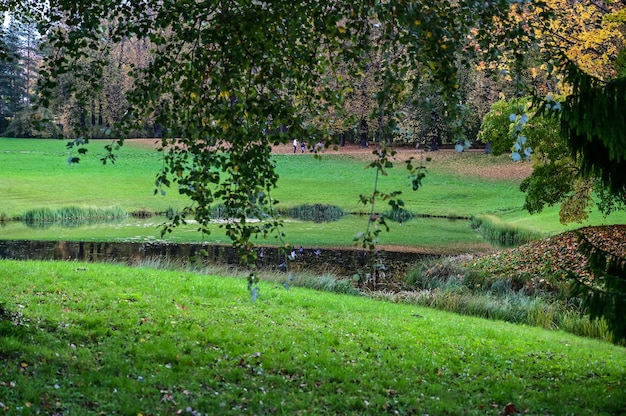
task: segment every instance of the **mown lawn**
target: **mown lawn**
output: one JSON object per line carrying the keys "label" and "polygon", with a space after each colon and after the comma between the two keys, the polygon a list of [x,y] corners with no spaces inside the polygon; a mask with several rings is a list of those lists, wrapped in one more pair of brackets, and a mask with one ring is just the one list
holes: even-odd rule
{"label": "mown lawn", "polygon": [[20,262],[0,260],[0,410],[8,414],[226,414],[433,414],[494,414],[617,415],[626,413],[626,354],[623,348],[554,331],[461,316],[418,307],[372,300],[363,297],[324,293],[293,287],[287,291],[280,283],[261,283],[260,298],[252,302],[244,280],[188,272],[69,262]]}
{"label": "mown lawn", "polygon": [[[3,201],[0,211],[0,218],[18,216],[29,210],[43,208],[62,208],[71,206],[104,208],[120,207],[130,213],[136,211],[159,212],[180,210],[187,202],[175,189],[167,189],[166,195],[154,194],[156,173],[162,164],[161,155],[143,141],[129,140],[118,152],[118,161],[113,165],[102,165],[100,158],[103,154],[104,141],[93,141],[88,153],[79,164],[69,166],[67,161],[70,151],[66,150],[63,141],[1,138],[0,143],[0,191]],[[400,159],[380,181],[380,190],[388,192],[400,189],[407,210],[419,215],[470,216],[482,213],[490,213],[522,228],[530,229],[543,235],[552,235],[581,225],[564,226],[558,222],[558,207],[548,208],[543,214],[531,216],[521,209],[524,195],[517,189],[520,179],[528,170],[528,165],[515,165],[505,157],[497,158],[477,152],[461,154],[447,152],[421,153],[414,152],[402,153],[402,159],[409,155],[419,159],[429,168],[423,185],[416,193],[410,189],[407,174]],[[371,207],[359,203],[359,195],[373,193],[373,170],[365,168],[370,154],[343,154],[330,150],[319,161],[310,154],[276,154],[275,159],[280,177],[278,188],[271,193],[281,207],[320,203],[339,206],[347,212],[368,213]],[[416,220],[400,225],[392,224],[392,233],[381,233],[381,244],[436,249],[443,253],[456,253],[487,250],[490,246],[463,221],[453,222]],[[158,225],[165,221],[161,218],[146,222],[138,222],[125,226],[102,224],[88,227],[36,229],[12,225],[3,228],[0,238],[7,239],[136,240],[160,240]],[[364,230],[367,224],[367,216],[354,216],[332,223],[318,224],[300,221],[285,222],[286,242],[308,246],[349,246],[357,233]],[[211,236],[199,235],[193,223],[166,237],[170,241],[187,241],[227,242],[222,230],[216,224]],[[588,224],[626,223],[626,212],[606,218],[593,214]],[[386,203],[379,203],[376,212],[386,212],[389,208]]]}

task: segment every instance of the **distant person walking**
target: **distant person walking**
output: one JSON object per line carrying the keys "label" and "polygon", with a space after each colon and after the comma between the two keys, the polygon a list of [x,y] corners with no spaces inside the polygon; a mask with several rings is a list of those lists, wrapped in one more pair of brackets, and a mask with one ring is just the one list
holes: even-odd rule
{"label": "distant person walking", "polygon": [[298,141],[297,139],[294,139],[293,144],[293,152],[294,154],[297,153]]}
{"label": "distant person walking", "polygon": [[306,144],[305,142],[301,142],[301,153],[305,153],[306,148]]}

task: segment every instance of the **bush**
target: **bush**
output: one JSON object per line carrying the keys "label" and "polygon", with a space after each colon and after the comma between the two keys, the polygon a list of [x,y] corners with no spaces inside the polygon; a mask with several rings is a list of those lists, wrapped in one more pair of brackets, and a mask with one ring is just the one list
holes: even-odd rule
{"label": "bush", "polygon": [[444,287],[460,285],[467,278],[467,273],[473,273],[462,267],[454,264],[449,259],[429,259],[419,263],[413,268],[408,271],[404,281],[405,285],[410,289],[415,289],[419,290],[428,289],[434,289]]}
{"label": "bush", "polygon": [[390,210],[383,213],[384,217],[392,221],[400,223],[405,222],[414,218],[418,215],[403,209],[399,209],[397,210]]}
{"label": "bush", "polygon": [[58,126],[49,122],[43,122],[39,120],[36,120],[37,115],[33,113],[31,109],[24,109],[15,115],[15,116],[9,123],[6,129],[3,133],[3,136],[8,137],[33,138],[32,137],[42,138],[61,137],[61,131]]}

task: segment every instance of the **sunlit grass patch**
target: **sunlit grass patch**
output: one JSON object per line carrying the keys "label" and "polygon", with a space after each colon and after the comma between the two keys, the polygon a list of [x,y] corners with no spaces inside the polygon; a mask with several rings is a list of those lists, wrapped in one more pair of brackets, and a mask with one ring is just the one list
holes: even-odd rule
{"label": "sunlit grass patch", "polygon": [[622,386],[626,376],[623,348],[558,332],[443,313],[418,306],[378,301],[361,297],[318,292],[294,287],[287,291],[279,282],[261,282],[261,297],[252,303],[244,280],[180,271],[69,262],[26,262],[0,261],[0,292],[6,297],[4,309],[22,312],[16,325],[4,319],[0,329],[0,395],[5,413],[22,413],[105,414],[295,414],[299,413],[367,415],[392,414],[503,414],[512,407],[526,414],[623,414],[626,397]]}

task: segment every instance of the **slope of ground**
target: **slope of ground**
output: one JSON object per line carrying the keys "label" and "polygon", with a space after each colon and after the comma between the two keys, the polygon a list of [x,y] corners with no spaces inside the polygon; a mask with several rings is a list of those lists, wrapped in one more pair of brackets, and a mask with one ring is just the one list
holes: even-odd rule
{"label": "slope of ground", "polygon": [[[525,274],[533,278],[541,278],[548,275],[566,276],[569,271],[581,276],[588,276],[587,263],[584,255],[578,251],[579,239],[576,231],[569,231],[564,233],[523,245],[519,247],[484,256],[466,264],[469,268],[485,271],[496,276],[507,276]],[[578,231],[583,233],[590,242],[601,249],[622,258],[626,258],[626,225],[612,225],[608,226],[594,226],[582,228]]]}

